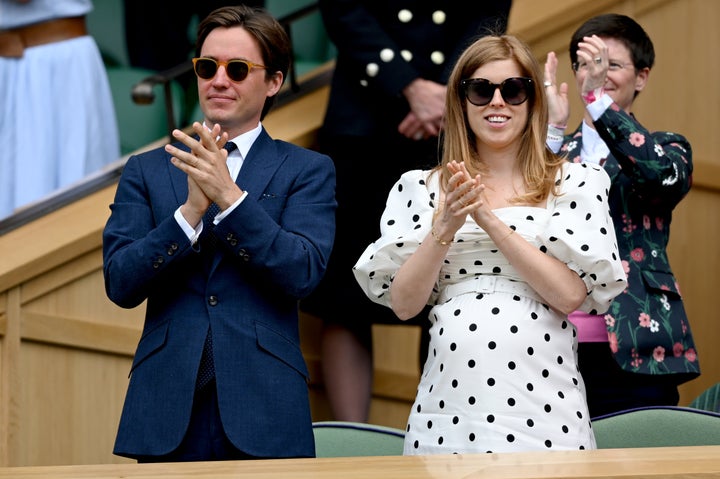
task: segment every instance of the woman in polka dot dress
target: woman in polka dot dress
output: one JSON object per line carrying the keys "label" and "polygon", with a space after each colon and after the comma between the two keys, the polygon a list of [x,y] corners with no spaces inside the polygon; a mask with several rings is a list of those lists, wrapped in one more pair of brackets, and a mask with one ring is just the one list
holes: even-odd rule
{"label": "woman in polka dot dress", "polygon": [[513,36],[489,36],[476,41],[461,55],[448,83],[442,165],[430,171],[406,171],[391,191],[381,221],[381,237],[367,248],[353,269],[358,282],[372,300],[390,307],[400,319],[409,319],[430,303],[430,347],[407,426],[404,454],[461,453],[595,448],[583,382],[576,365],[576,333],[566,314],[577,309],[602,313],[627,284],[617,252],[617,243],[607,204],[609,177],[600,167],[568,163],[545,148],[547,106],[538,64],[526,45]]}

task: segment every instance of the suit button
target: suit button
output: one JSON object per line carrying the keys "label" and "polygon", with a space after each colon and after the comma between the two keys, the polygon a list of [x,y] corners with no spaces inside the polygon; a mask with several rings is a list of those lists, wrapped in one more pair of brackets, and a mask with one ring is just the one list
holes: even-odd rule
{"label": "suit button", "polygon": [[215,306],[218,304],[218,300],[217,296],[213,295],[211,295],[208,299],[208,304],[211,306]]}
{"label": "suit button", "polygon": [[158,257],[153,263],[153,268],[156,269],[160,267],[163,262],[164,264],[164,258],[162,257]]}
{"label": "suit button", "polygon": [[240,249],[238,253],[240,259],[246,262],[247,262],[250,260],[250,256],[245,249]]}
{"label": "suit button", "polygon": [[174,244],[171,244],[167,251],[167,253],[170,257],[171,256],[177,251],[179,247],[177,243],[172,243]]}

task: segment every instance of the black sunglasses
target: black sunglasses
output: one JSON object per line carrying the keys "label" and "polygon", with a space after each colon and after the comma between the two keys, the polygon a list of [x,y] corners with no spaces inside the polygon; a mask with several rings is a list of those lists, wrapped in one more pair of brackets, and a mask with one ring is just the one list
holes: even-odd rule
{"label": "black sunglasses", "polygon": [[511,105],[519,105],[523,103],[531,96],[534,91],[532,87],[533,82],[531,78],[523,77],[514,77],[505,79],[501,84],[495,84],[484,78],[475,78],[462,80],[460,86],[465,98],[474,105],[479,106],[484,106],[490,103],[495,93],[495,90],[499,88],[502,97],[505,102]]}
{"label": "black sunglasses", "polygon": [[206,80],[212,79],[216,74],[219,66],[224,66],[226,70],[226,74],[232,81],[237,82],[243,81],[247,77],[251,70],[257,68],[266,69],[267,67],[263,65],[257,64],[244,60],[235,59],[226,62],[204,57],[192,58],[194,70],[197,76]]}

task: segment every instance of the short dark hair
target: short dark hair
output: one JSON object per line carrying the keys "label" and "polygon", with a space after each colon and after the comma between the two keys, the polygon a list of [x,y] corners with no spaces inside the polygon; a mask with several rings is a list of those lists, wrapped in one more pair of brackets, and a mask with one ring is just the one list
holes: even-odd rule
{"label": "short dark hair", "polygon": [[[288,34],[279,22],[263,8],[244,5],[234,5],[221,7],[211,12],[198,26],[196,44],[196,57],[200,57],[204,42],[211,31],[219,27],[227,28],[241,26],[257,41],[262,57],[262,62],[266,67],[266,76],[270,76],[279,71],[283,76],[283,81],[286,79],[292,57],[292,47]],[[276,95],[266,99],[261,118],[265,116],[275,102]]]}
{"label": "short dark hair", "polygon": [[621,42],[626,46],[630,53],[632,61],[636,70],[641,70],[645,68],[651,69],[654,63],[655,55],[653,44],[650,38],[642,27],[633,19],[624,15],[611,13],[592,17],[581,25],[573,35],[569,47],[571,64],[576,64],[578,45],[586,36],[596,35],[600,37],[612,38]]}

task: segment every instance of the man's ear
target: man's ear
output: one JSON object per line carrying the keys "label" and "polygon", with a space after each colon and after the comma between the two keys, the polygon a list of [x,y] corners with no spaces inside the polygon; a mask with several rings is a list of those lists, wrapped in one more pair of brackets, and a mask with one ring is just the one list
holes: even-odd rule
{"label": "man's ear", "polygon": [[270,78],[267,82],[268,86],[268,91],[266,96],[271,97],[277,94],[282,86],[283,82],[283,75],[281,71],[276,71]]}

